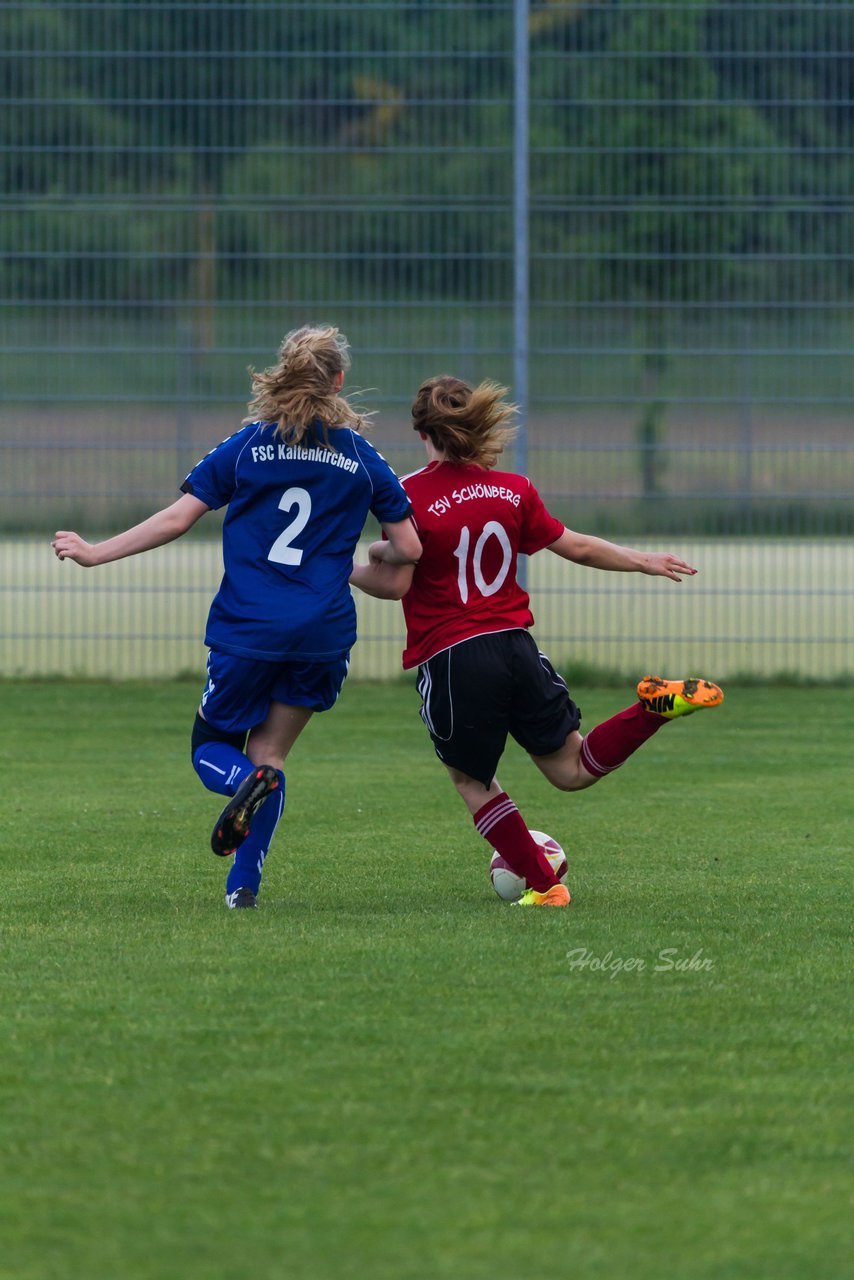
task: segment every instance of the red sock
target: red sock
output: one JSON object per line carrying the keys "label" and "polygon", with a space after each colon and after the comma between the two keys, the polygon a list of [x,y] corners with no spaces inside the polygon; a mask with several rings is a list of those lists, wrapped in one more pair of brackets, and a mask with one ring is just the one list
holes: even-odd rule
{"label": "red sock", "polygon": [[581,761],[587,771],[599,779],[619,767],[644,743],[667,722],[665,717],[647,710],[639,701],[592,729],[583,740],[581,748]]}
{"label": "red sock", "polygon": [[544,892],[560,882],[541,849],[532,838],[518,809],[506,793],[502,792],[488,802],[472,816],[478,831],[505,860],[515,873],[526,880],[529,886],[539,892]]}

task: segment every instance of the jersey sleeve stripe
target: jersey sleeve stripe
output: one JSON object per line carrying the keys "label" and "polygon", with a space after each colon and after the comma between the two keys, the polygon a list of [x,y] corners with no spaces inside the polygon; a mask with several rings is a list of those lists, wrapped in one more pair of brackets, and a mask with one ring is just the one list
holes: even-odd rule
{"label": "jersey sleeve stripe", "polygon": [[371,493],[374,494],[374,485],[370,470],[366,464],[360,450],[359,446],[361,442],[361,438],[351,429],[351,435],[353,439],[354,448],[359,461],[366,473],[371,489]]}

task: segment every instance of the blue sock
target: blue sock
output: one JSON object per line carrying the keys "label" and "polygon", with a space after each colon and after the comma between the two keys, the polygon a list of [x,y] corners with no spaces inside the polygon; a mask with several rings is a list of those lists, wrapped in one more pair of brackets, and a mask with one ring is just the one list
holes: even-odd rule
{"label": "blue sock", "polygon": [[285,800],[285,776],[279,771],[280,788],[266,798],[253,817],[249,834],[236,851],[233,864],[229,872],[226,884],[226,893],[231,893],[242,887],[249,888],[256,896],[259,891],[263,867],[274,834],[283,811]]}
{"label": "blue sock", "polygon": [[255,768],[244,753],[227,743],[214,741],[202,744],[193,754],[193,765],[201,780],[207,789],[222,795],[233,796],[243,779]]}

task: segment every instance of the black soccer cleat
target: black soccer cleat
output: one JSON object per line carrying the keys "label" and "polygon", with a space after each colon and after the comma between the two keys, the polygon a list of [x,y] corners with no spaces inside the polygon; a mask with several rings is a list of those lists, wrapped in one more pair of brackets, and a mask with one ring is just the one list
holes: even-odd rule
{"label": "black soccer cleat", "polygon": [[256,895],[247,887],[241,887],[231,893],[226,893],[225,898],[225,904],[230,909],[257,909],[257,903]]}
{"label": "black soccer cleat", "polygon": [[278,772],[271,766],[261,766],[254,769],[241,784],[233,797],[220,814],[211,837],[211,848],[217,856],[231,856],[249,834],[251,821],[262,802],[279,787]]}

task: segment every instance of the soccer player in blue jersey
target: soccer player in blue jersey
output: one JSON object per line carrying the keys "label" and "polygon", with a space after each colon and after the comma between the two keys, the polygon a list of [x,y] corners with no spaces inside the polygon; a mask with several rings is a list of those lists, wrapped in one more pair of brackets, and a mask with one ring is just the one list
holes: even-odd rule
{"label": "soccer player in blue jersey", "polygon": [[342,687],[356,633],[355,607],[348,584],[356,545],[369,511],[378,519],[390,543],[390,558],[400,565],[417,562],[422,547],[410,519],[410,501],[392,469],[361,434],[365,423],[341,391],[350,359],[347,339],[334,327],[305,326],[286,335],[273,368],[252,375],[253,395],[245,425],[196,464],[182,485],[182,497],[147,520],[103,542],[91,544],[72,531],[58,531],[52,543],[56,556],[90,568],[164,545],[185,533],[209,510],[227,507],[223,528],[224,577],[210,609],[205,638],[209,650],[208,677],[192,733],[192,763],[206,788],[230,798],[215,824],[210,843],[216,855],[234,856],[225,887],[228,908],[255,907],[265,859],[285,802],[284,761],[313,712],[331,709]]}

